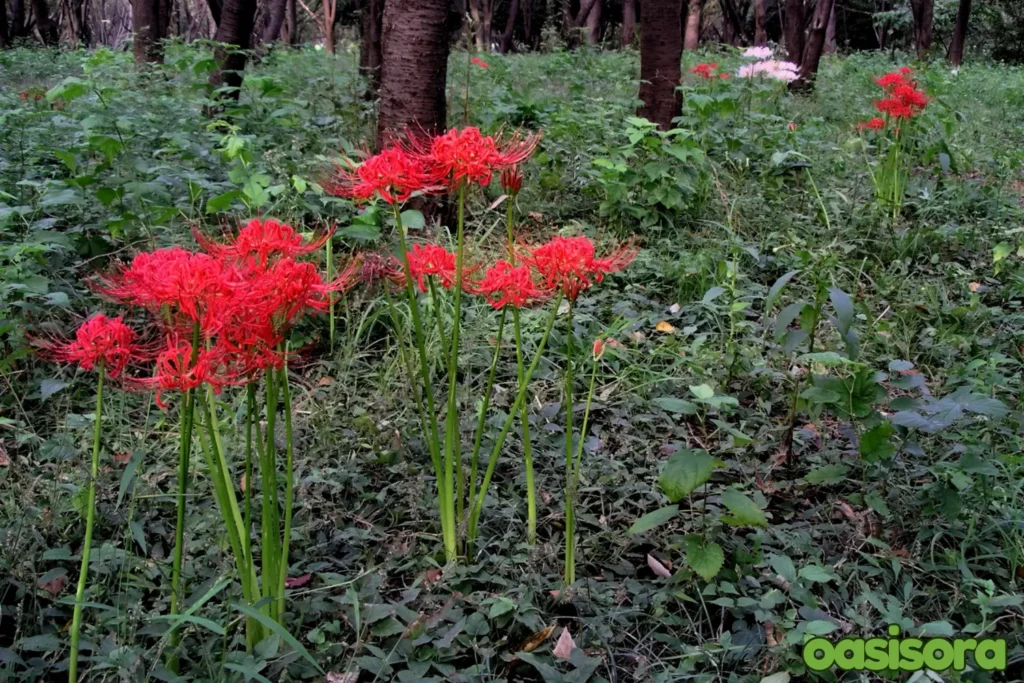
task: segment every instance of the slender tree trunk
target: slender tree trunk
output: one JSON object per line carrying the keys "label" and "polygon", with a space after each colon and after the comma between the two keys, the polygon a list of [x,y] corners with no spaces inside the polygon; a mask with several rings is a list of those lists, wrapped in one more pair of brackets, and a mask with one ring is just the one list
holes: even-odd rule
{"label": "slender tree trunk", "polygon": [[35,24],[43,44],[49,46],[56,45],[58,41],[58,27],[52,19],[50,15],[46,0],[30,0],[31,5],[35,20]]}
{"label": "slender tree trunk", "polygon": [[512,48],[515,27],[519,12],[520,4],[519,0],[511,0],[510,4],[505,28],[503,32],[499,46],[499,52],[506,55]]}
{"label": "slender tree trunk", "polygon": [[948,60],[955,66],[960,66],[962,63],[965,43],[968,31],[972,0],[959,0],[958,11],[956,17],[954,31],[948,53]]}
{"label": "slender tree trunk", "polygon": [[295,46],[299,45],[300,40],[299,31],[297,23],[297,0],[286,0],[286,17],[287,35],[286,42],[290,45]]}
{"label": "slender tree trunk", "polygon": [[723,22],[726,27],[726,34],[730,44],[737,45],[742,42],[744,34],[744,23],[734,0],[718,0],[723,13]]}
{"label": "slender tree trunk", "polygon": [[681,0],[641,0],[641,81],[639,94],[642,104],[638,111],[639,115],[655,123],[663,130],[672,128],[672,119],[681,113],[682,97],[677,87],[681,79],[682,32],[681,27]]}
{"label": "slender tree trunk", "polygon": [[691,51],[698,49],[700,40],[702,16],[704,0],[688,0],[688,4],[685,27],[684,50]]}
{"label": "slender tree trunk", "polygon": [[262,33],[262,42],[269,43],[279,39],[284,22],[287,5],[287,0],[271,0],[269,8],[267,20]]}
{"label": "slender tree trunk", "polygon": [[247,57],[244,51],[250,49],[256,10],[256,0],[225,0],[222,6],[220,19],[214,40],[219,44],[214,54],[219,66],[211,75],[209,81],[214,88],[229,86],[233,89],[229,96],[237,100],[239,94],[238,90],[242,83]]}
{"label": "slender tree trunk", "polygon": [[791,84],[791,88],[797,90],[813,88],[814,80],[816,76],[824,46],[829,18],[834,4],[834,0],[817,0],[808,37],[801,64],[799,78]]}
{"label": "slender tree trunk", "polygon": [[25,37],[25,15],[24,0],[14,0],[12,6],[11,11],[9,33],[12,42],[16,39]]}
{"label": "slender tree trunk", "polygon": [[803,0],[786,0],[784,29],[787,52],[789,61],[799,65],[802,60],[805,42],[804,37],[804,9]]}
{"label": "slender tree trunk", "polygon": [[595,0],[593,8],[592,8],[586,21],[587,33],[587,39],[588,45],[595,47],[600,43],[601,29],[602,0]]}
{"label": "slender tree trunk", "polygon": [[621,35],[621,43],[623,47],[627,47],[632,46],[634,39],[637,25],[636,8],[636,0],[623,0],[623,9]]}
{"label": "slender tree trunk", "polygon": [[6,2],[5,0],[0,0],[0,50],[10,46],[8,20]]}
{"label": "slender tree trunk", "polygon": [[207,5],[210,11],[211,16],[215,25],[219,26],[221,19],[222,10],[223,4],[223,0],[207,0]]}
{"label": "slender tree trunk", "polygon": [[913,21],[913,28],[916,48],[919,59],[926,59],[930,51],[933,38],[933,22],[934,0],[911,0],[910,4]]}
{"label": "slender tree trunk", "polygon": [[375,96],[379,90],[382,55],[381,37],[384,5],[384,0],[364,0],[362,11],[362,37],[360,55],[360,72],[367,78],[369,86],[367,96]]}
{"label": "slender tree trunk", "polygon": [[162,62],[163,57],[162,44],[163,37],[161,30],[163,23],[161,19],[161,0],[132,0],[132,11],[133,51],[135,63],[139,65]]}
{"label": "slender tree trunk", "polygon": [[523,22],[524,42],[530,49],[535,51],[540,48],[541,38],[541,29],[543,25],[547,14],[546,10],[546,6],[542,0],[521,0],[521,13]]}
{"label": "slender tree trunk", "polygon": [[324,46],[326,52],[333,55],[336,51],[336,47],[334,31],[337,6],[337,0],[322,0],[322,4],[323,22],[322,27]]}
{"label": "slender tree trunk", "polygon": [[446,76],[448,56],[447,0],[386,0],[382,25],[383,49],[377,143],[381,146],[396,137],[400,137],[408,130],[414,133],[440,133],[446,129]]}
{"label": "slender tree trunk", "polygon": [[825,44],[823,49],[824,53],[829,54],[836,52],[837,47],[836,42],[836,22],[837,6],[838,0],[833,5],[826,31]]}
{"label": "slender tree trunk", "polygon": [[494,4],[493,0],[480,0],[481,8],[481,24],[480,33],[482,37],[483,47],[483,51],[487,52],[491,52],[492,29]]}
{"label": "slender tree trunk", "polygon": [[483,31],[483,24],[481,16],[481,9],[480,5],[483,0],[468,0],[469,9],[469,13],[471,20],[475,44],[477,52],[481,52],[485,51]]}
{"label": "slender tree trunk", "polygon": [[754,42],[755,46],[762,46],[767,45],[768,40],[766,28],[766,0],[754,0],[755,33]]}

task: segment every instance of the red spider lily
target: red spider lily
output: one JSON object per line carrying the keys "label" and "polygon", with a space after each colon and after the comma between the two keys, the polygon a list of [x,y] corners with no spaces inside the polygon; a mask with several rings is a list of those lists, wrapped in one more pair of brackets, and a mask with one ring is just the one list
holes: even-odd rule
{"label": "red spider lily", "polygon": [[907,73],[899,72],[894,72],[888,73],[881,77],[875,79],[876,84],[883,88],[890,89],[898,85],[902,85],[908,82],[906,77],[909,71]]}
{"label": "red spider lily", "polygon": [[523,163],[532,155],[540,141],[540,135],[533,133],[523,135],[517,131],[505,140],[500,135],[484,136],[477,127],[467,127],[461,130],[453,129],[428,141],[411,137],[407,145],[410,151],[429,163],[437,177],[446,181],[453,187],[459,187],[465,182],[476,183],[483,186],[489,184],[494,173]]}
{"label": "red spider lily", "polygon": [[515,196],[521,190],[523,179],[523,175],[521,169],[517,166],[513,166],[508,168],[502,169],[500,177],[501,186],[507,194]]}
{"label": "red spider lily", "polygon": [[389,204],[403,203],[415,192],[429,193],[438,191],[437,179],[426,159],[399,147],[388,148],[358,164],[346,159],[345,165],[335,165],[333,175],[324,182],[324,188],[329,194],[364,201],[379,197]]}
{"label": "red spider lily", "polygon": [[224,243],[218,243],[201,234],[198,230],[193,230],[194,236],[204,251],[217,258],[243,261],[253,259],[264,267],[272,257],[296,258],[319,250],[333,234],[333,228],[308,242],[290,226],[273,220],[252,219],[242,228],[234,239]]}
{"label": "red spider lily", "polygon": [[522,258],[525,263],[534,267],[542,277],[544,288],[552,290],[559,289],[571,301],[575,301],[580,292],[603,280],[604,275],[622,270],[634,260],[639,250],[630,243],[621,245],[604,257],[597,258],[594,243],[585,236],[568,238],[557,237],[546,243],[532,248],[526,248]]}
{"label": "red spider lily", "polygon": [[162,395],[166,391],[187,391],[208,384],[215,393],[220,393],[225,385],[235,384],[239,383],[238,373],[229,368],[226,361],[228,356],[222,347],[216,346],[206,349],[199,349],[195,354],[195,362],[192,361],[193,347],[191,343],[170,337],[167,342],[167,346],[156,358],[156,374],[150,378],[136,380],[137,384],[145,388],[156,388],[156,400],[159,407],[163,409],[167,407]]}
{"label": "red spider lily", "polygon": [[910,78],[911,69],[904,67],[898,72],[891,72],[875,80],[877,84],[888,91],[888,97],[875,103],[876,109],[892,118],[901,119],[909,119],[921,113],[930,101],[926,94],[918,90],[918,84]]}
{"label": "red spider lily", "polygon": [[470,62],[483,69],[488,69],[489,65],[481,59],[477,57],[473,57]]}
{"label": "red spider lily", "polygon": [[354,258],[333,282],[324,282],[316,266],[307,262],[298,262],[286,257],[272,264],[256,277],[249,279],[246,286],[247,292],[235,315],[235,322],[250,328],[251,332],[272,346],[280,341],[284,333],[295,321],[299,314],[306,310],[323,311],[327,310],[334,294],[346,291],[356,282],[359,264]]}
{"label": "red spider lily", "polygon": [[592,356],[594,361],[600,360],[603,355],[607,344],[604,338],[598,337],[594,342],[592,352]]}
{"label": "red spider lily", "polygon": [[391,256],[371,252],[361,255],[361,265],[358,278],[361,282],[371,287],[381,281],[401,281],[401,264]]}
{"label": "red spider lily", "polygon": [[89,372],[101,366],[106,375],[112,378],[117,378],[131,361],[141,359],[143,349],[136,341],[135,334],[132,329],[122,322],[122,317],[110,318],[99,312],[81,324],[77,330],[74,339],[51,338],[34,340],[34,344],[41,350],[45,358],[58,362],[75,363]]}
{"label": "red spider lily", "polygon": [[[448,251],[438,245],[413,245],[411,250],[406,253],[411,278],[415,281],[421,292],[427,292],[427,277],[434,276],[443,287],[449,289],[454,285],[456,278],[456,254]],[[464,275],[467,270],[464,266]]]}
{"label": "red spider lily", "polygon": [[711,72],[718,68],[718,63],[701,63],[690,69],[691,73],[697,74],[702,78],[706,80],[711,80],[714,76]]}
{"label": "red spider lily", "polygon": [[515,266],[504,260],[498,260],[495,264],[487,269],[482,279],[469,285],[469,290],[473,293],[484,297],[496,311],[508,305],[520,308],[547,298],[551,292],[538,288],[534,282],[532,269],[526,265]]}
{"label": "red spider lily", "polygon": [[875,117],[867,121],[858,123],[856,127],[860,130],[868,129],[877,131],[885,129],[885,120],[879,117]]}
{"label": "red spider lily", "polygon": [[137,254],[128,268],[122,268],[102,278],[95,287],[99,292],[124,304],[142,306],[157,314],[166,313],[170,318],[160,318],[174,329],[190,327],[192,322],[198,322],[204,334],[208,337],[216,333],[225,322],[229,313],[239,280],[239,273],[219,259],[203,253],[193,253],[176,247]]}

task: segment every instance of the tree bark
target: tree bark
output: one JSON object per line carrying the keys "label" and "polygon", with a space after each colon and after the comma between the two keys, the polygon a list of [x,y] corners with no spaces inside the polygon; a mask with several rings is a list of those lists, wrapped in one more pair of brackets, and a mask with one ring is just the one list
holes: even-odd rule
{"label": "tree bark", "polygon": [[672,119],[681,113],[682,97],[677,87],[681,79],[682,34],[681,25],[681,0],[641,0],[641,81],[639,94],[642,104],[638,111],[638,115],[656,123],[661,130],[669,130],[672,126]]}
{"label": "tree bark", "polygon": [[805,20],[803,0],[786,0],[785,9],[786,14],[784,25],[785,39],[789,61],[799,65],[802,60],[805,45],[804,32],[804,24]]}
{"label": "tree bark", "polygon": [[10,46],[6,0],[0,0],[0,50]]}
{"label": "tree bark", "polygon": [[287,30],[285,42],[293,46],[299,45],[299,32],[297,22],[297,4],[296,0],[286,0],[286,20],[285,24]]}
{"label": "tree bark", "polygon": [[267,43],[275,41],[280,37],[282,28],[284,23],[287,6],[287,0],[271,0],[267,20],[262,33],[262,42]]}
{"label": "tree bark", "polygon": [[723,13],[723,20],[726,29],[725,33],[730,44],[736,45],[743,41],[744,29],[744,23],[734,0],[718,0]]}
{"label": "tree bark", "polygon": [[703,10],[704,0],[688,0],[688,6],[685,27],[684,50],[691,51],[698,49],[700,39],[702,14]]}
{"label": "tree bark", "polygon": [[211,16],[216,26],[220,25],[223,4],[222,0],[207,0],[207,5],[210,11]]}
{"label": "tree bark", "polygon": [[632,45],[637,32],[637,5],[636,0],[623,0],[623,47],[628,47]]}
{"label": "tree bark", "polygon": [[448,56],[447,0],[389,0],[385,3],[382,27],[383,49],[377,143],[381,146],[409,131],[416,133],[440,133],[446,129],[446,76]]}
{"label": "tree bark", "polygon": [[948,53],[948,60],[955,66],[959,66],[962,64],[964,48],[968,31],[972,0],[960,0],[956,17],[954,31]]}
{"label": "tree bark", "polygon": [[163,58],[162,40],[166,37],[163,33],[163,27],[167,24],[161,15],[162,8],[166,8],[167,4],[158,0],[132,0],[132,11],[133,51],[135,63],[139,65],[162,62]]}
{"label": "tree bark", "polygon": [[766,28],[766,0],[754,0],[755,34],[753,43],[757,46],[763,46],[767,45],[768,40]]}
{"label": "tree bark", "polygon": [[523,27],[524,43],[530,47],[528,48],[535,51],[540,48],[541,40],[541,29],[543,25],[547,14],[546,9],[546,4],[541,0],[521,0],[521,12]]}
{"label": "tree bark", "polygon": [[337,0],[322,0],[322,8],[323,18],[321,27],[322,31],[325,51],[329,54],[333,55],[336,51],[336,47],[334,30],[337,8]]}
{"label": "tree bark", "polygon": [[805,90],[812,89],[814,84],[824,46],[829,18],[834,4],[834,0],[817,0],[801,64],[799,78],[790,85],[793,90]]}
{"label": "tree bark", "polygon": [[825,44],[823,49],[824,53],[829,54],[833,53],[837,50],[836,41],[836,22],[837,6],[838,0],[835,1],[833,5],[826,31]]}
{"label": "tree bark", "polygon": [[215,49],[214,56],[219,66],[211,75],[209,81],[214,88],[229,86],[233,88],[229,96],[236,100],[239,94],[238,90],[242,83],[247,57],[244,51],[250,49],[256,10],[256,0],[225,0],[221,8],[221,14],[214,40],[219,44]]}
{"label": "tree bark", "polygon": [[56,45],[58,41],[58,27],[50,16],[46,0],[30,0],[32,9],[35,19],[35,24],[43,44],[49,46]]}
{"label": "tree bark", "polygon": [[602,0],[595,0],[594,4],[586,21],[587,33],[587,39],[588,45],[595,47],[600,43],[601,29]]}
{"label": "tree bark", "polygon": [[25,37],[26,33],[25,28],[25,13],[24,0],[14,0],[11,10],[9,33],[10,38],[12,42],[16,39]]}
{"label": "tree bark", "polygon": [[913,29],[915,41],[915,45],[919,59],[926,59],[930,51],[933,38],[933,22],[934,0],[911,0],[910,4],[913,21]]}
{"label": "tree bark", "polygon": [[367,92],[368,97],[375,95],[379,90],[382,59],[382,49],[381,38],[384,4],[384,0],[364,0],[362,11],[362,37],[360,53],[360,72],[367,78],[369,86]]}
{"label": "tree bark", "polygon": [[506,54],[511,50],[513,42],[514,31],[519,12],[520,4],[519,0],[511,0],[510,4],[505,28],[503,32],[499,46],[499,53]]}

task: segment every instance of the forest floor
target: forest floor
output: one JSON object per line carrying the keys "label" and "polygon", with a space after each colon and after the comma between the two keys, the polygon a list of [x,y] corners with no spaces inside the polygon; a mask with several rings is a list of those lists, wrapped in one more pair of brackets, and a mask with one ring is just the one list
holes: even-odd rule
{"label": "forest floor", "polygon": [[[443,563],[432,475],[382,296],[357,288],[340,305],[333,349],[322,317],[304,323],[293,342],[311,348],[293,370],[296,485],[286,626],[246,653],[237,585],[221,585],[235,571],[202,461],[197,463],[186,528],[186,605],[196,606],[181,643],[182,680],[246,680],[423,681],[761,681],[811,680],[799,647],[808,635],[879,635],[892,623],[913,634],[1007,638],[1011,671],[1024,661],[1024,469],[1021,391],[1024,356],[1024,70],[993,64],[913,66],[932,102],[907,132],[912,170],[899,216],[875,202],[876,136],[858,129],[882,94],[873,79],[906,64],[895,54],[826,58],[814,93],[795,97],[774,84],[733,78],[706,81],[688,71],[700,59],[735,71],[739,56],[725,52],[686,54],[683,116],[675,132],[662,136],[634,118],[639,68],[636,53],[582,51],[487,57],[488,69],[473,68],[467,99],[465,54],[450,58],[450,122],[544,130],[518,201],[523,239],[586,233],[601,243],[634,238],[643,251],[630,267],[579,297],[572,335],[582,349],[603,333],[619,342],[598,366],[581,476],[577,583],[562,586],[565,325],[557,325],[531,388],[530,415],[539,494],[538,543],[527,545],[521,444],[514,430],[498,463],[474,556],[453,566]],[[92,438],[94,379],[32,357],[26,335],[53,322],[65,329],[102,305],[83,282],[111,261],[154,246],[193,245],[190,227],[212,231],[257,215],[309,229],[337,221],[336,254],[389,245],[387,213],[324,195],[318,183],[332,158],[364,148],[376,125],[350,52],[273,51],[246,77],[240,102],[214,121],[203,116],[210,53],[178,44],[157,71],[136,73],[123,52],[0,51],[0,680],[56,680],[67,667],[67,632],[84,524],[80,511]],[[173,680],[162,664],[173,536],[177,419],[146,394],[113,391],[106,405],[96,527],[83,634],[84,668],[97,680]],[[676,513],[633,524],[670,503],[657,480],[672,455],[703,448],[718,460],[709,482],[684,496]],[[468,385],[482,383],[493,349],[494,318],[480,305],[466,317],[462,376]],[[506,211],[496,184],[471,196],[467,231],[484,251],[499,245]],[[494,439],[516,388],[514,356],[501,356],[486,440]],[[694,543],[714,540],[725,551],[722,567],[707,581],[686,561]],[[221,398],[227,444],[243,439],[244,396],[227,389]],[[738,527],[728,497],[741,490],[765,523]],[[545,313],[524,314],[526,344],[537,345]],[[971,670],[951,679],[985,681],[1016,677]],[[553,656],[564,626],[577,649]],[[590,361],[578,369],[577,398],[586,392]],[[413,236],[450,238],[428,224]],[[476,405],[467,405],[465,431],[472,431]]]}

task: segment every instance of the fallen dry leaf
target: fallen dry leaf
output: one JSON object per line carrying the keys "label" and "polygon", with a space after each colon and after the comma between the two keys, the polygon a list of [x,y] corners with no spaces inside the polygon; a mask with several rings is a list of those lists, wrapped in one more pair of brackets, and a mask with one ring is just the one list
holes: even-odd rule
{"label": "fallen dry leaf", "polygon": [[670,313],[674,314],[678,313],[680,309],[680,305],[678,303],[674,303],[668,309]]}
{"label": "fallen dry leaf", "polygon": [[117,453],[112,456],[113,461],[118,464],[126,464],[130,460],[131,454],[127,452]]}
{"label": "fallen dry leaf", "polygon": [[567,627],[564,627],[552,651],[552,655],[556,658],[566,661],[570,660],[572,652],[576,645]]}
{"label": "fallen dry leaf", "polygon": [[664,578],[670,578],[672,574],[670,570],[663,564],[652,556],[653,555],[647,554],[647,563],[650,569],[657,575]]}
{"label": "fallen dry leaf", "polygon": [[359,674],[358,672],[348,672],[344,673],[328,672],[326,678],[326,683],[354,683],[358,680]]}
{"label": "fallen dry leaf", "polygon": [[441,576],[441,570],[436,568],[431,569],[427,570],[423,573],[423,583],[428,585],[436,583],[440,580]]}
{"label": "fallen dry leaf", "polygon": [[518,651],[527,653],[531,652],[538,647],[552,635],[556,628],[556,624],[552,624],[552,625],[533,634],[521,645]]}
{"label": "fallen dry leaf", "polygon": [[976,292],[981,288],[981,284],[977,282],[970,282],[968,286],[971,292]]}
{"label": "fallen dry leaf", "polygon": [[675,332],[676,328],[666,321],[659,321],[656,326],[656,331],[667,334],[671,334]]}
{"label": "fallen dry leaf", "polygon": [[311,580],[312,576],[311,574],[307,574],[297,577],[290,577],[285,579],[285,588],[297,588],[306,585]]}
{"label": "fallen dry leaf", "polygon": [[60,593],[64,586],[66,581],[66,576],[59,576],[48,582],[43,582],[38,584],[39,588],[48,592],[51,596],[55,597]]}
{"label": "fallen dry leaf", "polygon": [[318,382],[318,386],[328,386],[332,384],[334,380],[330,377],[326,376],[321,378]]}

